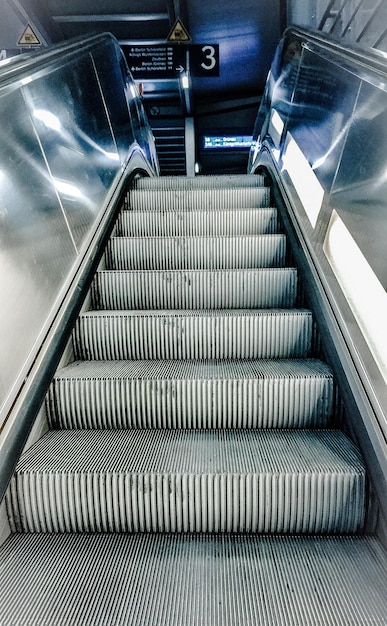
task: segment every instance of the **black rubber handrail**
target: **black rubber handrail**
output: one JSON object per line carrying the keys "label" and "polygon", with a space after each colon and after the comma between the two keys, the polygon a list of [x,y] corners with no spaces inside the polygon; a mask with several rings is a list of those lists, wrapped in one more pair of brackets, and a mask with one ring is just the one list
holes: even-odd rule
{"label": "black rubber handrail", "polygon": [[0,87],[10,82],[15,82],[36,71],[41,71],[55,63],[56,59],[62,63],[69,60],[72,56],[79,56],[79,54],[100,45],[105,41],[114,41],[119,46],[118,42],[112,34],[107,32],[101,34],[93,35],[87,38],[81,37],[76,38],[45,48],[15,56],[0,63]]}

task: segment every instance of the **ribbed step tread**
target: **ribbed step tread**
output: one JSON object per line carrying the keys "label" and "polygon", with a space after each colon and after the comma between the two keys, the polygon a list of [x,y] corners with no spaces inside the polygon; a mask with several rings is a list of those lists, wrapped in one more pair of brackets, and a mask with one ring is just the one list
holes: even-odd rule
{"label": "ribbed step tread", "polygon": [[92,286],[92,299],[94,308],[108,310],[131,309],[203,309],[294,307],[297,295],[297,270],[293,268],[262,268],[264,269],[224,270],[153,270],[129,270],[101,271],[96,274]]}
{"label": "ribbed step tread", "polygon": [[317,360],[256,361],[78,361],[58,371],[49,390],[47,398],[47,412],[52,428],[211,428],[302,428],[325,427],[332,413],[333,397],[333,376],[327,365]]}
{"label": "ribbed step tread", "polygon": [[0,558],[4,564],[2,574],[3,626],[30,624],[50,624],[94,626],[147,626],[151,624],[176,626],[385,626],[387,611],[387,577],[386,554],[381,544],[373,538],[256,536],[214,535],[209,536],[96,534],[92,535],[22,535],[11,537],[1,549]]}
{"label": "ribbed step tread", "polygon": [[208,210],[203,207],[195,211],[189,210],[179,210],[166,208],[162,211],[157,210],[121,211],[117,221],[115,233],[120,236],[200,236],[272,234],[278,232],[278,210],[274,208],[226,209]]}
{"label": "ribbed step tread", "polygon": [[285,265],[286,242],[285,235],[280,234],[251,236],[231,237],[152,237],[139,238],[113,237],[109,240],[105,254],[107,269],[123,269],[127,270],[140,269],[222,269],[272,267],[281,267]]}
{"label": "ribbed step tread", "polygon": [[80,314],[73,333],[75,356],[76,360],[89,359],[107,360],[150,359],[243,359],[266,358],[288,358],[309,357],[311,348],[312,316],[310,311],[299,309],[255,309],[257,310],[163,311],[91,311]]}
{"label": "ribbed step tread", "polygon": [[209,175],[205,176],[188,177],[180,176],[145,177],[134,179],[132,189],[148,189],[171,190],[207,189],[214,188],[218,189],[227,188],[261,187],[265,185],[265,178],[261,175]]}
{"label": "ribbed step tread", "polygon": [[365,508],[365,470],[358,451],[344,434],[338,431],[236,430],[201,431],[165,430],[69,430],[49,432],[21,456],[7,497],[11,527],[19,531],[42,532],[62,531],[73,532],[234,532],[355,533],[363,527]]}
{"label": "ribbed step tread", "polygon": [[162,210],[181,209],[193,210],[206,208],[210,210],[213,209],[266,207],[270,207],[271,191],[269,187],[261,187],[257,188],[227,189],[218,189],[170,190],[135,190],[129,191],[126,197],[126,206],[131,209],[138,210]]}

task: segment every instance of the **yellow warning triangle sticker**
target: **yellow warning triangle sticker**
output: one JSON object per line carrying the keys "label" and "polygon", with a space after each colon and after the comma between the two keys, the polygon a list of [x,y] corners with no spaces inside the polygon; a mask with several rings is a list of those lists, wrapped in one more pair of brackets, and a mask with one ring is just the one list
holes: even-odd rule
{"label": "yellow warning triangle sticker", "polygon": [[30,46],[41,45],[41,43],[39,39],[35,33],[30,25],[31,24],[28,24],[22,34],[18,42],[18,45],[25,46]]}
{"label": "yellow warning triangle sticker", "polygon": [[184,42],[191,41],[191,38],[188,32],[182,23],[180,19],[177,19],[172,28],[167,38],[167,41],[172,42]]}

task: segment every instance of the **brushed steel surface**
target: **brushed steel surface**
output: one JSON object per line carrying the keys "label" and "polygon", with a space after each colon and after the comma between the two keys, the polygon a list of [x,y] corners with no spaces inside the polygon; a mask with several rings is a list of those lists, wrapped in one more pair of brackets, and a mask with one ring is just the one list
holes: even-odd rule
{"label": "brushed steel surface", "polygon": [[[5,419],[16,397],[67,292],[86,247],[103,216],[125,165],[134,149],[145,158],[149,156],[149,172],[155,164],[154,155],[143,150],[143,144],[151,151],[149,126],[142,117],[139,96],[135,104],[137,114],[129,114],[126,90],[131,79],[119,64],[118,45],[111,37],[104,36],[79,49],[76,58],[71,44],[67,49],[63,46],[61,59],[52,51],[43,52],[40,67],[38,56],[12,66],[13,82],[0,79],[0,110],[3,121],[0,154],[0,288],[2,299],[0,311],[0,424]],[[114,62],[107,73],[107,61]]]}

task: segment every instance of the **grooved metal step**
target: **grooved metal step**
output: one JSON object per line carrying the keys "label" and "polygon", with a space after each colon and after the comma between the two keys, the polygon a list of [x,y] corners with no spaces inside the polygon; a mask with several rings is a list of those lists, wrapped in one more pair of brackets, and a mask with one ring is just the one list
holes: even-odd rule
{"label": "grooved metal step", "polygon": [[254,361],[81,361],[70,364],[57,372],[47,396],[47,412],[52,428],[93,428],[97,429],[116,428],[180,428],[184,429],[229,428],[306,428],[325,427],[331,418],[334,392],[332,374],[327,365],[317,360]]}
{"label": "grooved metal step", "polygon": [[360,537],[250,536],[151,534],[127,535],[121,534],[37,535],[13,536],[2,549],[2,613],[4,626],[30,625],[135,626],[290,626],[385,626],[387,611],[386,577],[387,571],[385,550],[379,542],[369,537]]}
{"label": "grooved metal step", "polygon": [[91,311],[80,314],[73,333],[75,358],[78,360],[85,359],[113,360],[126,359],[247,359],[270,358],[291,358],[306,357],[310,356],[312,324],[312,312],[301,309],[271,309],[206,311],[113,311],[109,312]]}
{"label": "grooved metal step", "polygon": [[236,269],[266,267],[281,267],[285,264],[286,238],[283,234],[228,237],[149,237],[137,238],[115,237],[110,238],[105,254],[107,269]]}
{"label": "grooved metal step", "polygon": [[49,432],[23,454],[19,462],[7,496],[7,504],[12,529],[21,532],[223,532],[294,533],[356,533],[363,527],[365,511],[365,470],[359,452],[345,435],[339,431],[245,430],[192,431],[182,430],[69,430]]}
{"label": "grooved metal step", "polygon": [[265,187],[265,178],[261,175],[209,175],[207,176],[185,177],[179,176],[145,177],[135,179],[133,183],[133,189],[181,190],[198,189],[207,189],[214,188],[218,189],[225,188]]}
{"label": "grooved metal step", "polygon": [[266,269],[222,270],[163,270],[101,271],[96,274],[92,286],[92,299],[94,308],[109,310],[122,309],[209,309],[244,308],[267,308],[271,307],[288,308],[295,306],[297,294],[297,271],[293,268],[265,268]]}
{"label": "grooved metal step", "polygon": [[167,206],[163,211],[147,210],[136,211],[132,210],[121,211],[115,229],[115,234],[121,236],[218,236],[272,234],[278,232],[278,210],[272,207],[243,209],[224,209],[210,210],[202,208],[195,211],[189,210],[169,210]]}
{"label": "grooved metal step", "polygon": [[335,386],[329,366],[311,357],[313,321],[311,311],[295,308],[298,274],[286,264],[286,238],[280,231],[277,209],[270,207],[271,193],[260,176],[224,176],[220,177],[137,179],[128,194],[91,292],[92,310],[80,314],[73,333],[75,362],[57,371],[45,401],[50,430],[22,455],[7,493],[6,505],[13,534],[0,548],[2,606],[1,625],[127,626],[387,626],[386,553],[376,540],[363,536],[368,500],[366,470],[358,449],[342,431],[330,429],[335,422]]}
{"label": "grooved metal step", "polygon": [[161,210],[182,209],[199,210],[205,208],[209,210],[215,209],[238,208],[270,207],[271,190],[267,187],[251,188],[246,187],[241,189],[218,189],[170,190],[133,190],[129,192],[126,198],[128,207],[135,210]]}

